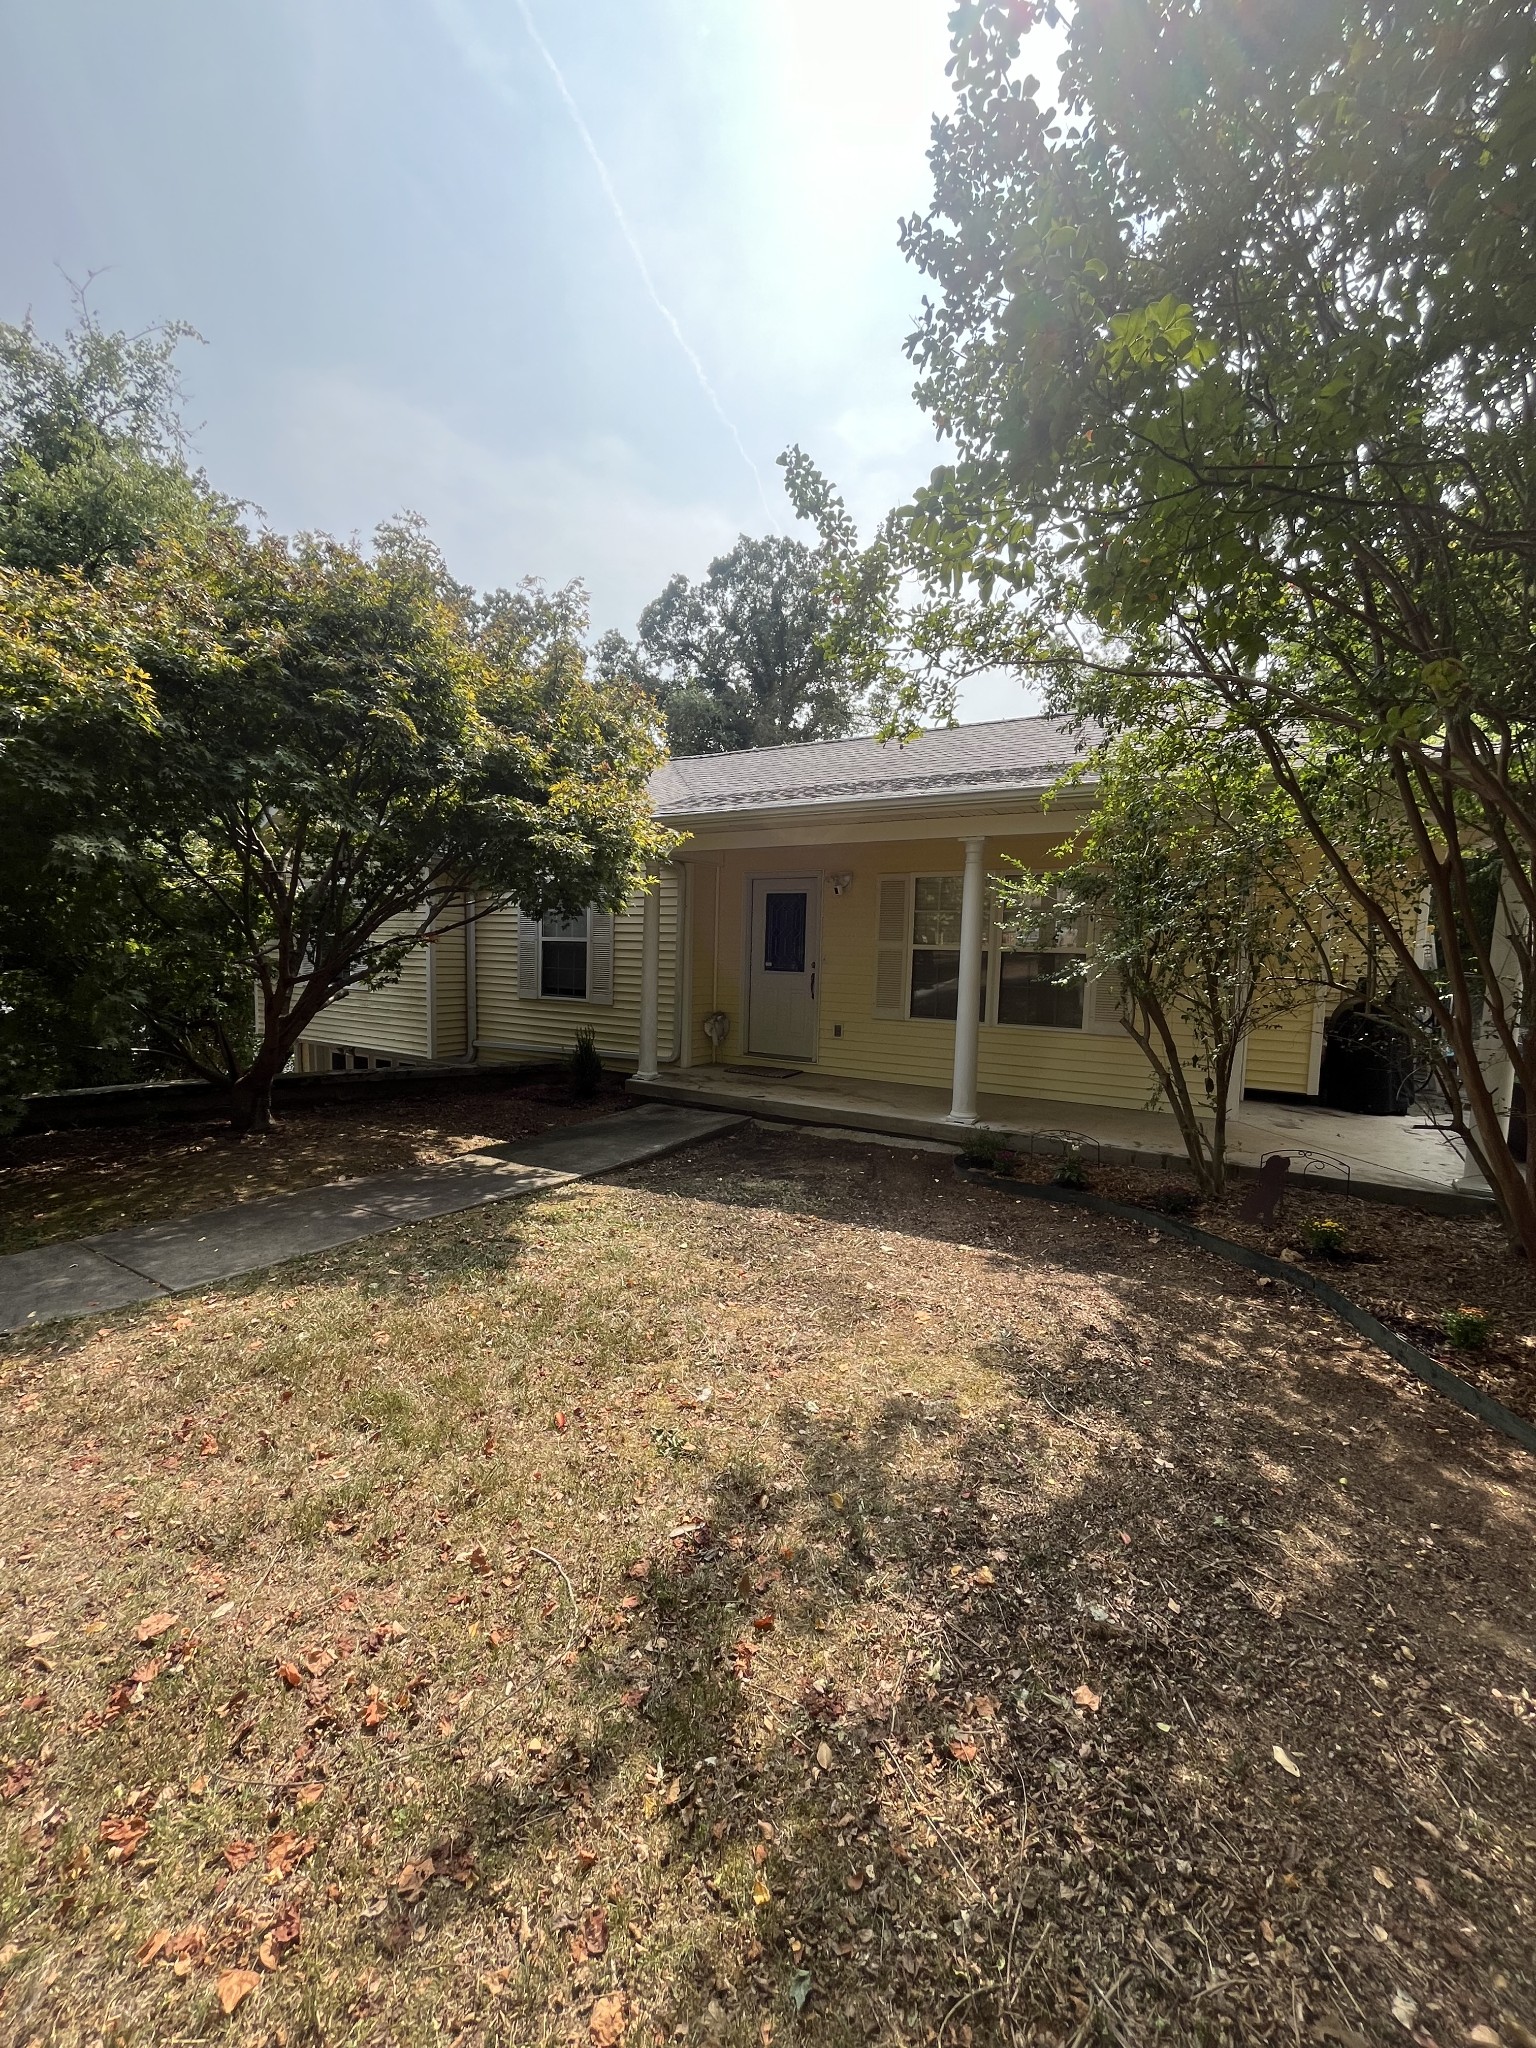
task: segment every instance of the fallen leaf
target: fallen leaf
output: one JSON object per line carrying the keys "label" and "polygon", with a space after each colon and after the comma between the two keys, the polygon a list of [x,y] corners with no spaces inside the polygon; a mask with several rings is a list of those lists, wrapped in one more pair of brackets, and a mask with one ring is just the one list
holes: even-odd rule
{"label": "fallen leaf", "polygon": [[995,1584],[995,1575],[988,1566],[982,1565],[972,1576],[972,1584],[979,1586],[990,1586]]}
{"label": "fallen leaf", "polygon": [[289,1875],[299,1862],[311,1854],[316,1846],[316,1837],[299,1838],[290,1832],[277,1832],[270,1837],[265,1850],[265,1865],[268,1871],[283,1876]]}
{"label": "fallen leaf", "polygon": [[609,1937],[608,1918],[605,1908],[599,1904],[583,1915],[579,1930],[580,1941],[587,1955],[595,1958],[604,1954],[608,1946]]}
{"label": "fallen leaf", "polygon": [[756,1631],[768,1631],[774,1629],[776,1625],[776,1617],[774,1613],[768,1612],[755,1618],[752,1625]]}
{"label": "fallen leaf", "polygon": [[130,1815],[109,1814],[99,1823],[98,1838],[109,1845],[109,1849],[120,1863],[130,1861],[149,1831],[149,1820]]}
{"label": "fallen leaf", "polygon": [[772,1894],[771,1889],[765,1878],[759,1873],[754,1880],[752,1897],[755,1905],[759,1907],[767,1906],[772,1900]]}
{"label": "fallen leaf", "polygon": [[1389,1873],[1381,1866],[1377,1865],[1372,1867],[1372,1875],[1375,1882],[1383,1888],[1389,1890],[1394,1888],[1394,1881]]}
{"label": "fallen leaf", "polygon": [[969,1763],[974,1762],[978,1755],[977,1746],[972,1742],[956,1741],[949,1744],[949,1754],[958,1761]]}
{"label": "fallen leaf", "polygon": [[142,1645],[150,1643],[175,1625],[179,1617],[174,1612],[157,1612],[141,1619],[134,1630],[135,1640]]}
{"label": "fallen leaf", "polygon": [[816,1757],[817,1766],[824,1772],[830,1771],[833,1764],[833,1753],[828,1743],[823,1741],[817,1746]]}
{"label": "fallen leaf", "polygon": [[236,1839],[226,1844],[222,1852],[223,1859],[231,1872],[236,1872],[248,1866],[256,1858],[257,1850],[252,1842]]}
{"label": "fallen leaf", "polygon": [[156,1958],[171,1938],[171,1930],[167,1928],[160,1928],[141,1944],[136,1953],[136,1960],[141,1967],[148,1967]]}
{"label": "fallen leaf", "polygon": [[1086,1711],[1095,1713],[1099,1711],[1101,1704],[1101,1695],[1095,1692],[1086,1683],[1078,1685],[1073,1694],[1074,1704]]}
{"label": "fallen leaf", "polygon": [[1288,1774],[1299,1779],[1301,1775],[1299,1767],[1283,1747],[1277,1744],[1272,1748],[1272,1755],[1275,1762]]}
{"label": "fallen leaf", "polygon": [[299,1946],[301,1936],[301,1919],[297,1905],[290,1903],[284,1907],[278,1918],[261,1943],[259,1955],[263,1967],[269,1971],[278,1970],[289,1949]]}
{"label": "fallen leaf", "polygon": [[257,1973],[244,1969],[232,1969],[222,1974],[217,1981],[217,1994],[222,2011],[227,2016],[231,2015],[248,1996],[256,1990],[261,1980]]}
{"label": "fallen leaf", "polygon": [[810,1973],[802,1968],[792,1973],[787,1986],[787,1994],[797,2013],[802,2011],[812,1987],[812,1979]]}
{"label": "fallen leaf", "polygon": [[1409,1995],[1401,1991],[1395,1991],[1391,2001],[1391,2012],[1395,2021],[1406,2030],[1412,2031],[1417,2018],[1418,2009],[1417,2002]]}
{"label": "fallen leaf", "polygon": [[628,2018],[628,2004],[624,1993],[620,1992],[606,1995],[595,2002],[589,2017],[589,2032],[593,2048],[618,2048],[626,2031]]}
{"label": "fallen leaf", "polygon": [[58,1638],[59,1630],[51,1628],[42,1628],[25,1639],[24,1647],[30,1650],[41,1649]]}

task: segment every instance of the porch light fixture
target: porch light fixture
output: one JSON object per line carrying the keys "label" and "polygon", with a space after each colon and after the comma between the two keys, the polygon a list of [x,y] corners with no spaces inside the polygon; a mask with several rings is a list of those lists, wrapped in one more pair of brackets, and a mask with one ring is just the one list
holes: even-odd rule
{"label": "porch light fixture", "polygon": [[834,896],[841,897],[852,884],[854,878],[852,874],[847,872],[828,876],[828,882]]}

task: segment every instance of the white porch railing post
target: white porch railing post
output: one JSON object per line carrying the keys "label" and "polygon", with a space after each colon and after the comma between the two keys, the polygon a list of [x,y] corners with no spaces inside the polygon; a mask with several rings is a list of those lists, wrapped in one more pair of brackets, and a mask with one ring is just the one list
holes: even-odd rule
{"label": "white porch railing post", "polygon": [[964,840],[965,860],[963,876],[952,1101],[948,1122],[964,1125],[977,1123],[977,1082],[982,959],[985,919],[985,839],[977,837]]}
{"label": "white porch railing post", "polygon": [[647,888],[643,900],[639,1038],[639,1058],[634,1078],[643,1081],[656,1080],[658,1075],[660,957],[660,888],[658,882]]}

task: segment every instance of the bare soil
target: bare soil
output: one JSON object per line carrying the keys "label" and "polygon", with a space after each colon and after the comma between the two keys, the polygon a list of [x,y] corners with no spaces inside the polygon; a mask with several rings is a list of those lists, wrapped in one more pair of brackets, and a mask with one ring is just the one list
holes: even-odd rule
{"label": "bare soil", "polygon": [[936,1155],[751,1129],[597,1183],[400,1232],[218,1292],[11,1342],[0,1367],[0,2039],[12,2044],[162,2043],[775,2044],[1508,2043],[1536,2040],[1536,1467],[1307,1304],[1146,1229],[967,1188]]}

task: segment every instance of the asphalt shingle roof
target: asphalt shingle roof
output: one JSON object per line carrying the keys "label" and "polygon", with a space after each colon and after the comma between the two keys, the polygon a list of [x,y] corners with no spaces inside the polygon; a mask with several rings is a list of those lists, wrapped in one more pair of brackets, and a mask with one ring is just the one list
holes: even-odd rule
{"label": "asphalt shingle roof", "polygon": [[652,776],[651,796],[658,815],[665,818],[855,803],[875,804],[934,796],[1034,790],[1046,787],[1085,750],[1063,725],[1039,716],[927,730],[905,744],[862,738],[674,758]]}

